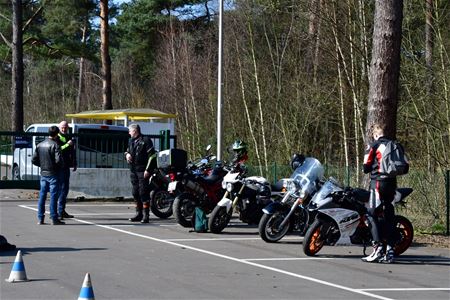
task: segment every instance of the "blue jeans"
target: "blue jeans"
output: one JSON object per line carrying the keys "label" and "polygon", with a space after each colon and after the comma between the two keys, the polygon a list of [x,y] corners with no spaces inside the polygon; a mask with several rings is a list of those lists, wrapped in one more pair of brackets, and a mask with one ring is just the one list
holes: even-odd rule
{"label": "blue jeans", "polygon": [[50,192],[50,218],[55,221],[58,217],[57,210],[57,204],[59,193],[59,175],[55,175],[53,176],[41,176],[40,183],[40,192],[38,204],[38,219],[40,220],[44,218],[45,214],[45,204],[48,192]]}
{"label": "blue jeans", "polygon": [[57,207],[58,215],[61,217],[64,210],[65,210],[67,197],[69,190],[70,170],[70,168],[64,168],[60,173],[60,191],[58,201],[58,209]]}

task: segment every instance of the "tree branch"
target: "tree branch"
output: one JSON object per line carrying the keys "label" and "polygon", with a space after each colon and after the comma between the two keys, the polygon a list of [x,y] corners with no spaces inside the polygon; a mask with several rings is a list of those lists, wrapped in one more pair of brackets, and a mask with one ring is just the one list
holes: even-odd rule
{"label": "tree branch", "polygon": [[8,21],[9,22],[11,22],[11,19],[0,13],[0,17],[1,17]]}
{"label": "tree branch", "polygon": [[22,30],[22,32],[25,32],[27,28],[28,28],[31,23],[43,9],[43,6],[41,6],[33,15],[26,23],[23,27]]}
{"label": "tree branch", "polygon": [[9,48],[12,48],[12,45],[0,31],[0,35],[5,43]]}

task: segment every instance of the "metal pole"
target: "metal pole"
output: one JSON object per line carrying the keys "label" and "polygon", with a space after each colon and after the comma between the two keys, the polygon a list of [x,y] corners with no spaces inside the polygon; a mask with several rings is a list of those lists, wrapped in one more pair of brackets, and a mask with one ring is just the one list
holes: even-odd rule
{"label": "metal pole", "polygon": [[446,235],[449,236],[450,234],[450,170],[447,170],[446,173],[446,209],[447,207],[446,216]]}
{"label": "metal pole", "polygon": [[223,48],[222,41],[222,26],[223,22],[222,18],[223,12],[223,0],[219,0],[219,35],[218,40],[219,38],[218,61],[218,83],[217,90],[218,94],[217,101],[217,155],[217,160],[221,161],[222,145],[222,52]]}

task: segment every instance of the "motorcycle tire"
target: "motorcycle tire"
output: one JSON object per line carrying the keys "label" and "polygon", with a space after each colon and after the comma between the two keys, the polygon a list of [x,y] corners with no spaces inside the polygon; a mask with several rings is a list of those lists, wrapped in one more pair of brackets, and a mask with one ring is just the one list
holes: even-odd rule
{"label": "motorcycle tire", "polygon": [[324,224],[322,220],[316,219],[309,228],[306,233],[303,242],[303,249],[304,253],[308,256],[313,256],[319,252],[321,250],[325,243],[325,238],[324,234],[322,230]]}
{"label": "motorcycle tire", "polygon": [[208,228],[210,232],[215,233],[221,233],[228,224],[231,218],[231,213],[227,213],[227,208],[222,206],[216,206],[211,213],[209,217],[208,224]]}
{"label": "motorcycle tire", "polygon": [[291,227],[290,220],[286,223],[284,227],[280,229],[278,229],[279,224],[283,221],[285,216],[281,212],[277,212],[273,214],[264,214],[261,218],[258,228],[260,236],[264,241],[270,243],[274,243],[278,241],[285,236]]}
{"label": "motorcycle tire", "polygon": [[405,217],[396,214],[395,219],[396,232],[397,238],[394,247],[394,252],[396,256],[397,256],[405,252],[409,248],[412,243],[414,235],[414,230],[411,222]]}
{"label": "motorcycle tire", "polygon": [[192,217],[194,213],[196,202],[192,195],[187,193],[183,193],[175,198],[173,205],[173,213],[177,223],[184,227],[192,227]]}
{"label": "motorcycle tire", "polygon": [[173,207],[174,197],[166,190],[161,189],[157,188],[152,190],[150,194],[150,208],[153,214],[158,217],[162,219],[166,219],[170,217],[173,213]]}

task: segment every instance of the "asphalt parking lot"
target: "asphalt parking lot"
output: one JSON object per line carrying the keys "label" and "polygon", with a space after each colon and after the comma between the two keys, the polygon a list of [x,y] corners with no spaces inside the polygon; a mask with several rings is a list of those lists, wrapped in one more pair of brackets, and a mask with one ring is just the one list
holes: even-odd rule
{"label": "asphalt parking lot", "polygon": [[67,221],[64,226],[37,225],[36,200],[2,198],[0,193],[1,222],[0,233],[22,251],[28,282],[8,283],[4,279],[8,278],[16,255],[16,251],[0,253],[0,299],[73,299],[78,298],[85,274],[90,272],[95,299],[367,299],[450,299],[450,250],[425,247],[412,247],[392,265],[361,263],[362,248],[357,246],[326,247],[314,258],[306,257],[302,251],[302,238],[294,235],[287,236],[277,244],[268,244],[260,239],[255,226],[249,227],[234,218],[223,234],[194,233],[178,225],[173,218],[162,220],[152,216],[150,224],[133,224],[126,220],[134,213],[132,203],[116,202],[69,202],[67,210],[76,217]]}

